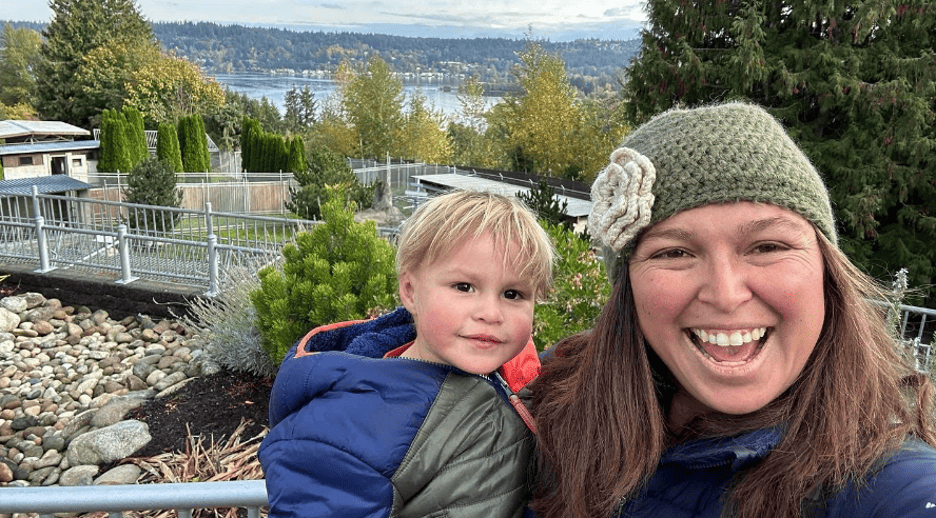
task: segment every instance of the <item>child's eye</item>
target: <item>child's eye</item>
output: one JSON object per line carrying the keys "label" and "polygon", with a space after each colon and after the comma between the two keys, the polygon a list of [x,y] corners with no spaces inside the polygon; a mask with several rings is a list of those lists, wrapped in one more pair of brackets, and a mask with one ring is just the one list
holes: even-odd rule
{"label": "child's eye", "polygon": [[508,290],[504,292],[504,298],[511,300],[523,299],[524,297],[523,293],[519,291],[515,290]]}
{"label": "child's eye", "polygon": [[474,287],[469,283],[463,283],[465,282],[461,283],[458,283],[454,284],[454,288],[459,291],[463,292],[470,293],[474,291]]}

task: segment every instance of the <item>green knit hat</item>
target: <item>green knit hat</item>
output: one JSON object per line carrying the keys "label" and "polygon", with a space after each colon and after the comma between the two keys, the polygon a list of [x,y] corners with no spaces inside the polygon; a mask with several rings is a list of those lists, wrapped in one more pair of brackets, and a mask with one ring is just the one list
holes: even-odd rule
{"label": "green knit hat", "polygon": [[644,228],[684,210],[712,203],[746,201],[771,203],[796,212],[815,224],[832,243],[837,243],[834,219],[827,191],[817,171],[776,120],[759,106],[742,103],[729,103],[692,109],[672,109],[657,116],[628,135],[621,146],[611,154],[610,164],[598,175],[592,187],[593,207],[588,219],[589,233],[602,241],[608,274],[613,283],[618,273],[614,264],[625,261],[635,246],[634,239]]}

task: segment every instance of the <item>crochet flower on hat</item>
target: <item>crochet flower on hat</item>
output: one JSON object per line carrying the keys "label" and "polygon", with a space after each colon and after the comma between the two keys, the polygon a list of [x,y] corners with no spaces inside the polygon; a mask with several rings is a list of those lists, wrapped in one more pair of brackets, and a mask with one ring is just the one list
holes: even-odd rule
{"label": "crochet flower on hat", "polygon": [[651,191],[656,178],[656,171],[652,162],[645,156],[630,148],[620,147],[611,154],[610,163],[598,176],[593,184],[591,193],[593,208],[587,220],[590,234],[599,237],[603,243],[615,252],[619,252],[651,221],[651,209],[655,199]]}

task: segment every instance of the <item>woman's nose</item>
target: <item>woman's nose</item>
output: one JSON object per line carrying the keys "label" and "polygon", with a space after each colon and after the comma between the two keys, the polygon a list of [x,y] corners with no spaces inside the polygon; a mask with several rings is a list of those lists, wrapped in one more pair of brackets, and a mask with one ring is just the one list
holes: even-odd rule
{"label": "woman's nose", "polygon": [[748,284],[747,275],[742,267],[735,262],[727,259],[713,259],[707,269],[706,276],[702,281],[698,294],[698,300],[713,306],[722,312],[730,313],[753,296]]}

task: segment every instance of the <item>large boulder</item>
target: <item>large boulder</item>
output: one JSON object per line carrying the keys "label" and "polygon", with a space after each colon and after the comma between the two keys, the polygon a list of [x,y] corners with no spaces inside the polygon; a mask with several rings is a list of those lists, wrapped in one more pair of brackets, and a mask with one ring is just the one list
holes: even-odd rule
{"label": "large boulder", "polygon": [[83,465],[99,465],[114,462],[126,458],[147,444],[152,439],[146,423],[136,420],[125,420],[112,425],[82,434],[73,439],[69,445],[66,455],[70,465],[74,466]]}

